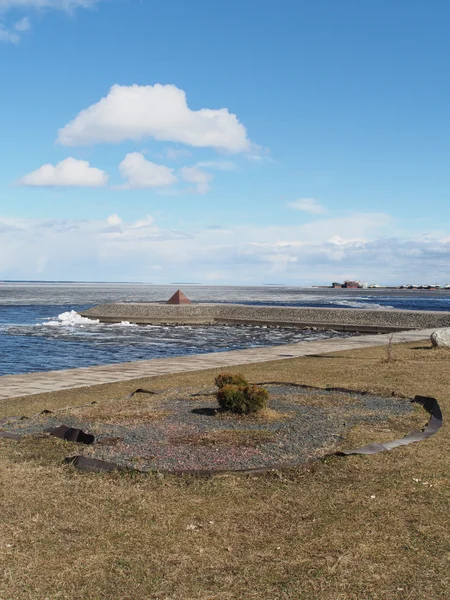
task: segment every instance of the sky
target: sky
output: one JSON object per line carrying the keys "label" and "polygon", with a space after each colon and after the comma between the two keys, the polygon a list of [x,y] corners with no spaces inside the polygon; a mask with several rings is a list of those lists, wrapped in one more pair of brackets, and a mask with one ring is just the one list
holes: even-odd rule
{"label": "sky", "polygon": [[450,3],[446,0],[307,0],[0,0],[0,279],[100,281],[185,282],[246,285],[257,284],[320,285],[351,278],[381,284],[450,283]]}

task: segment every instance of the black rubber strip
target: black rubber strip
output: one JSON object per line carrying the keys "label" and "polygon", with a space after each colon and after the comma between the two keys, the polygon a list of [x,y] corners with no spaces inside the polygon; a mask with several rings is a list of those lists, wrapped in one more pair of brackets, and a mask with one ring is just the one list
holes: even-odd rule
{"label": "black rubber strip", "polygon": [[[64,440],[74,442],[86,444],[92,444],[95,440],[95,436],[91,434],[86,433],[82,430],[62,425],[56,428],[52,428],[45,430],[45,432]],[[25,436],[22,434],[12,433],[4,430],[0,430],[0,438],[13,439],[20,439]]]}
{"label": "black rubber strip", "polygon": [[15,439],[17,440],[21,438],[22,436],[19,434],[11,433],[6,431],[0,430],[0,438],[11,439]]}
{"label": "black rubber strip", "polygon": [[145,393],[154,395],[158,393],[153,391],[152,391],[140,388],[138,389],[137,389],[127,396],[126,398],[131,398],[136,394],[141,393]]}
{"label": "black rubber strip", "polygon": [[60,427],[47,429],[46,432],[59,438],[68,441],[81,443],[86,444],[92,444],[95,440],[95,436],[91,434],[88,434],[80,429],[72,428],[62,425]]}
{"label": "black rubber strip", "polygon": [[74,456],[65,458],[63,462],[66,464],[73,464],[78,470],[86,472],[102,472],[125,471],[135,471],[135,469],[128,469],[115,463],[87,457],[83,456]]}
{"label": "black rubber strip", "polygon": [[[0,429],[0,438],[9,439],[19,439],[23,436],[20,434],[14,433],[3,430]],[[11,416],[9,417],[5,417],[1,419],[0,420],[0,424],[5,424],[11,420],[12,419],[20,420],[19,419],[19,417],[15,417]]]}
{"label": "black rubber strip", "polygon": [[361,454],[368,455],[391,450],[397,447],[419,442],[432,436],[441,428],[443,422],[441,409],[436,399],[432,397],[421,396],[417,395],[411,402],[420,404],[431,416],[427,425],[421,430],[415,430],[403,438],[384,443],[385,444],[373,443],[369,444],[363,447],[351,450],[336,452],[335,455],[348,455]]}

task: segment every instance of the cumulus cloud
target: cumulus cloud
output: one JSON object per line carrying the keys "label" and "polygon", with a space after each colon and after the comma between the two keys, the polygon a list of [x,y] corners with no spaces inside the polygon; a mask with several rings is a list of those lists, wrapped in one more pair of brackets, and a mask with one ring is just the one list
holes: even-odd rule
{"label": "cumulus cloud", "polygon": [[250,144],[245,127],[239,121],[236,116],[225,108],[192,110],[188,107],[185,92],[174,85],[139,85],[123,86],[116,84],[110,90],[108,94],[96,103],[83,110],[58,132],[58,143],[69,146],[87,145],[98,143],[114,143],[130,140],[139,141],[148,138],[164,141],[177,142],[196,147],[209,147],[236,153],[249,150]]}
{"label": "cumulus cloud", "polygon": [[210,187],[209,182],[213,179],[212,175],[202,170],[197,166],[193,166],[189,167],[183,167],[180,171],[181,176],[184,181],[195,184],[196,190],[199,194],[204,194],[210,191]]}
{"label": "cumulus cloud", "polygon": [[288,203],[289,207],[299,210],[312,214],[323,214],[327,213],[327,209],[316,200],[312,198],[303,198]]}
{"label": "cumulus cloud", "polygon": [[147,160],[142,153],[134,152],[126,155],[126,156],[119,166],[119,170],[122,177],[129,180],[119,188],[124,189],[157,188],[170,186],[176,182],[177,178],[174,174],[172,168],[157,164]]}
{"label": "cumulus cloud", "polygon": [[52,187],[61,186],[72,187],[100,187],[106,185],[109,176],[103,171],[97,168],[91,167],[88,161],[80,160],[70,157],[55,165],[49,164],[45,164],[36,170],[26,175],[16,183],[21,186],[40,187]]}

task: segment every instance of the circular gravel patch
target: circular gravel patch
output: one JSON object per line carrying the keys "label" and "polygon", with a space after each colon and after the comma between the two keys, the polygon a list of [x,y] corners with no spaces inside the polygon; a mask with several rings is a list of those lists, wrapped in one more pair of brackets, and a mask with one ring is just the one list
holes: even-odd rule
{"label": "circular gravel patch", "polygon": [[264,417],[232,416],[218,412],[213,390],[172,390],[167,393],[152,395],[142,394],[130,400],[113,401],[93,407],[82,407],[21,420],[12,417],[2,424],[3,430],[25,434],[42,434],[48,429],[62,424],[94,434],[97,441],[90,446],[73,444],[73,453],[116,463],[121,466],[147,471],[212,470],[243,470],[301,463],[333,450],[344,437],[349,428],[362,423],[372,424],[385,422],[392,418],[410,415],[415,410],[408,400],[382,397],[370,394],[301,388],[293,385],[265,385],[270,394],[269,409]]}

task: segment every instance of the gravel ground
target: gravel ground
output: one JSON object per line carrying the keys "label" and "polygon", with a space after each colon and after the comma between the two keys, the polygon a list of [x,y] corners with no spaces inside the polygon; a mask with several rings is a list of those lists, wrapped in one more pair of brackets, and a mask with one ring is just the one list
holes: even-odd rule
{"label": "gravel ground", "polygon": [[[373,424],[385,422],[394,417],[408,416],[415,410],[409,401],[364,394],[308,389],[290,385],[267,385],[270,395],[269,408],[279,414],[266,419],[225,416],[215,410],[217,406],[212,390],[176,390],[161,396],[136,397],[136,406],[150,418],[130,418],[114,423],[83,418],[83,409],[72,409],[66,412],[44,414],[28,419],[9,418],[2,425],[3,429],[11,432],[36,435],[44,433],[46,429],[62,425],[81,429],[96,436],[96,441],[92,446],[73,445],[73,454],[81,454],[144,470],[226,470],[260,468],[281,464],[297,464],[330,451],[343,439],[349,428],[362,423]],[[114,417],[114,402],[107,414]]]}

